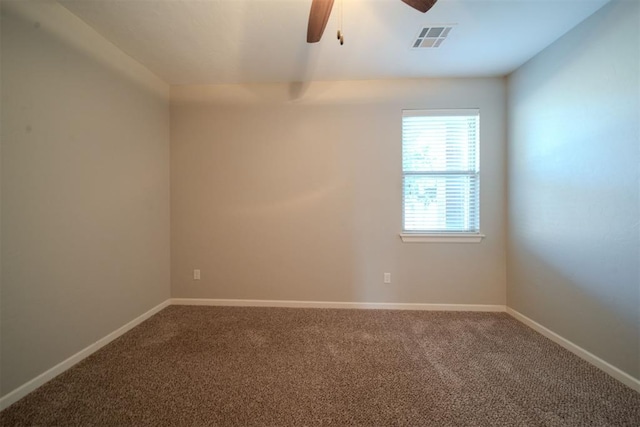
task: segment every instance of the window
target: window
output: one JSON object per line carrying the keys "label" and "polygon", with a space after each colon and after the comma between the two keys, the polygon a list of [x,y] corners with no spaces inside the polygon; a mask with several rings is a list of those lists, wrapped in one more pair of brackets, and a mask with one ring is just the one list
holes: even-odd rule
{"label": "window", "polygon": [[403,241],[479,241],[483,237],[479,233],[479,165],[478,158],[479,110],[404,110],[402,121],[403,211]]}

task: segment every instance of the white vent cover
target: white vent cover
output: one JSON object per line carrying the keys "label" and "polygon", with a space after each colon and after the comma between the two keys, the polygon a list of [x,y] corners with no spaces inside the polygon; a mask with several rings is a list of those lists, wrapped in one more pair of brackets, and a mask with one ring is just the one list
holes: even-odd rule
{"label": "white vent cover", "polygon": [[447,37],[453,27],[450,25],[434,25],[429,27],[425,27],[420,30],[417,37],[412,44],[412,49],[431,48],[438,48]]}

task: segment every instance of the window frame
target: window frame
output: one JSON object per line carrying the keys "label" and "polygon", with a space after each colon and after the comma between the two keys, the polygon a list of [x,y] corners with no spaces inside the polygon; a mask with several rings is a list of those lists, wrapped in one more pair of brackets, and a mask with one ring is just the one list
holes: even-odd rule
{"label": "window frame", "polygon": [[437,116],[477,116],[477,138],[475,143],[476,159],[475,173],[471,174],[470,172],[446,173],[444,174],[452,175],[467,176],[472,175],[477,176],[477,184],[479,187],[480,179],[480,108],[461,108],[459,109],[403,109],[401,116],[401,159],[402,186],[401,191],[402,203],[402,232],[399,234],[403,242],[410,243],[479,243],[486,236],[480,232],[480,188],[478,188],[478,199],[477,203],[478,215],[478,231],[455,231],[447,232],[422,230],[418,231],[405,230],[405,225],[406,220],[405,211],[405,176],[410,175],[434,176],[445,175],[441,172],[425,173],[407,172],[404,168],[404,118],[414,116],[414,117]]}

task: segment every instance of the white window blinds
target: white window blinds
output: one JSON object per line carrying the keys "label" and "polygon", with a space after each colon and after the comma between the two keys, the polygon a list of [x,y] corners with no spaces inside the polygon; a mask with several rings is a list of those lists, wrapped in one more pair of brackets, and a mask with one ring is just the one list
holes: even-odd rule
{"label": "white window blinds", "polygon": [[478,160],[479,110],[404,110],[402,122],[403,187],[403,228],[404,232],[427,233],[479,233],[479,164]]}

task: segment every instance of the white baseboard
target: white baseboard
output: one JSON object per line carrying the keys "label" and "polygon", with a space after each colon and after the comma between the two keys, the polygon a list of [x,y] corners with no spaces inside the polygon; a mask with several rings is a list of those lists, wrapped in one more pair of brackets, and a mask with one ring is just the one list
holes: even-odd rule
{"label": "white baseboard", "polygon": [[124,334],[130,330],[171,304],[169,299],[160,304],[121,327],[75,354],[2,397],[0,400],[0,411],[6,408],[28,394],[89,356],[112,341]]}
{"label": "white baseboard", "polygon": [[598,357],[586,350],[522,314],[517,311],[507,307],[506,310],[508,314],[563,347],[579,357],[595,366],[619,381],[640,393],[640,380],[635,378]]}
{"label": "white baseboard", "polygon": [[222,299],[171,298],[171,305],[225,306],[268,307],[311,308],[361,309],[415,310],[428,311],[470,311],[493,312],[504,312],[507,308],[503,305],[450,304],[393,303],[359,302],[306,301],[276,300],[223,299]]}

